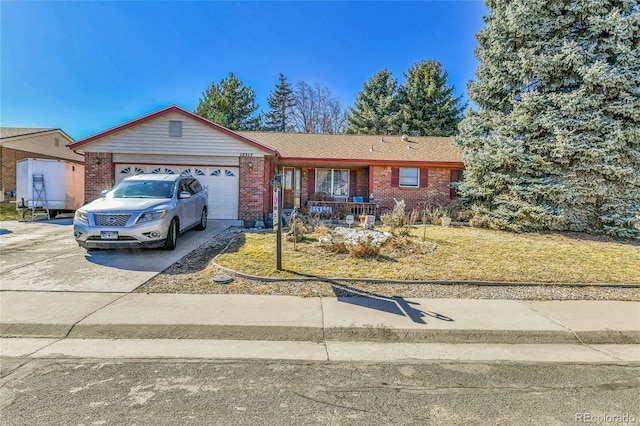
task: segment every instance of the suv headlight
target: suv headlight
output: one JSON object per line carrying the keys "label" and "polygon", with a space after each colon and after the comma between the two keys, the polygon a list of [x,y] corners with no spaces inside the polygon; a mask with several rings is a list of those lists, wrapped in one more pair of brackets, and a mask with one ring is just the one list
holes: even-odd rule
{"label": "suv headlight", "polygon": [[80,210],[76,210],[74,216],[74,221],[86,224],[88,224],[88,214],[86,211]]}
{"label": "suv headlight", "polygon": [[138,223],[162,219],[162,218],[166,217],[167,213],[167,210],[159,210],[155,211],[147,212],[141,214],[137,222]]}

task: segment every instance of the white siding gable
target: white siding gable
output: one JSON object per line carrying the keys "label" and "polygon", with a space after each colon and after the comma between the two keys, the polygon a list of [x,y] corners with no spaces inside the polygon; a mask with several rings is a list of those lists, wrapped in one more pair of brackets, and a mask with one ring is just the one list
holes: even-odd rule
{"label": "white siding gable", "polygon": [[38,154],[83,163],[84,161],[84,156],[77,154],[65,145],[74,141],[68,139],[59,132],[56,131],[43,134],[35,135],[27,135],[10,139],[2,142],[1,145],[7,148],[33,153],[35,158]]}
{"label": "white siding gable", "polygon": [[[266,153],[253,146],[177,112],[172,112],[134,127],[122,131],[82,147],[85,152],[107,152],[125,154],[152,154],[161,155],[238,157],[244,154],[250,154],[254,156],[262,156]],[[182,137],[170,137],[170,121],[182,121]]]}

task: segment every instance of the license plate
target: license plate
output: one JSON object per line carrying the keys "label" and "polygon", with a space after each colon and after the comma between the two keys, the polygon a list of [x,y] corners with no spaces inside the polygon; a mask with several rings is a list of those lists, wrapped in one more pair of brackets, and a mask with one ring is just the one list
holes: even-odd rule
{"label": "license plate", "polygon": [[118,238],[118,232],[116,231],[101,231],[101,239],[104,240],[117,240]]}

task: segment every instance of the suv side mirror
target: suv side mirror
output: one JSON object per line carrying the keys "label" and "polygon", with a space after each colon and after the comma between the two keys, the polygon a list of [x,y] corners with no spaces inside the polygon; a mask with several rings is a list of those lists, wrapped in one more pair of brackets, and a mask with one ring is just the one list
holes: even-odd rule
{"label": "suv side mirror", "polygon": [[191,193],[187,191],[181,191],[179,194],[178,198],[181,199],[186,199],[191,198]]}

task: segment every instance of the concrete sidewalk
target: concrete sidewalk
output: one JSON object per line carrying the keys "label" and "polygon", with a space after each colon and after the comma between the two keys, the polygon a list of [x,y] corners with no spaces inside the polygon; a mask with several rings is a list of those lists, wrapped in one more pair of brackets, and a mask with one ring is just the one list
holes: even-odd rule
{"label": "concrete sidewalk", "polygon": [[597,344],[636,345],[640,343],[640,302],[606,301],[529,301],[495,300],[371,298],[360,297],[338,298],[304,298],[285,296],[155,294],[127,293],[89,293],[1,291],[0,296],[0,337],[92,339],[187,339],[264,341],[278,341],[337,344],[344,342],[368,344],[392,343],[447,344]]}

